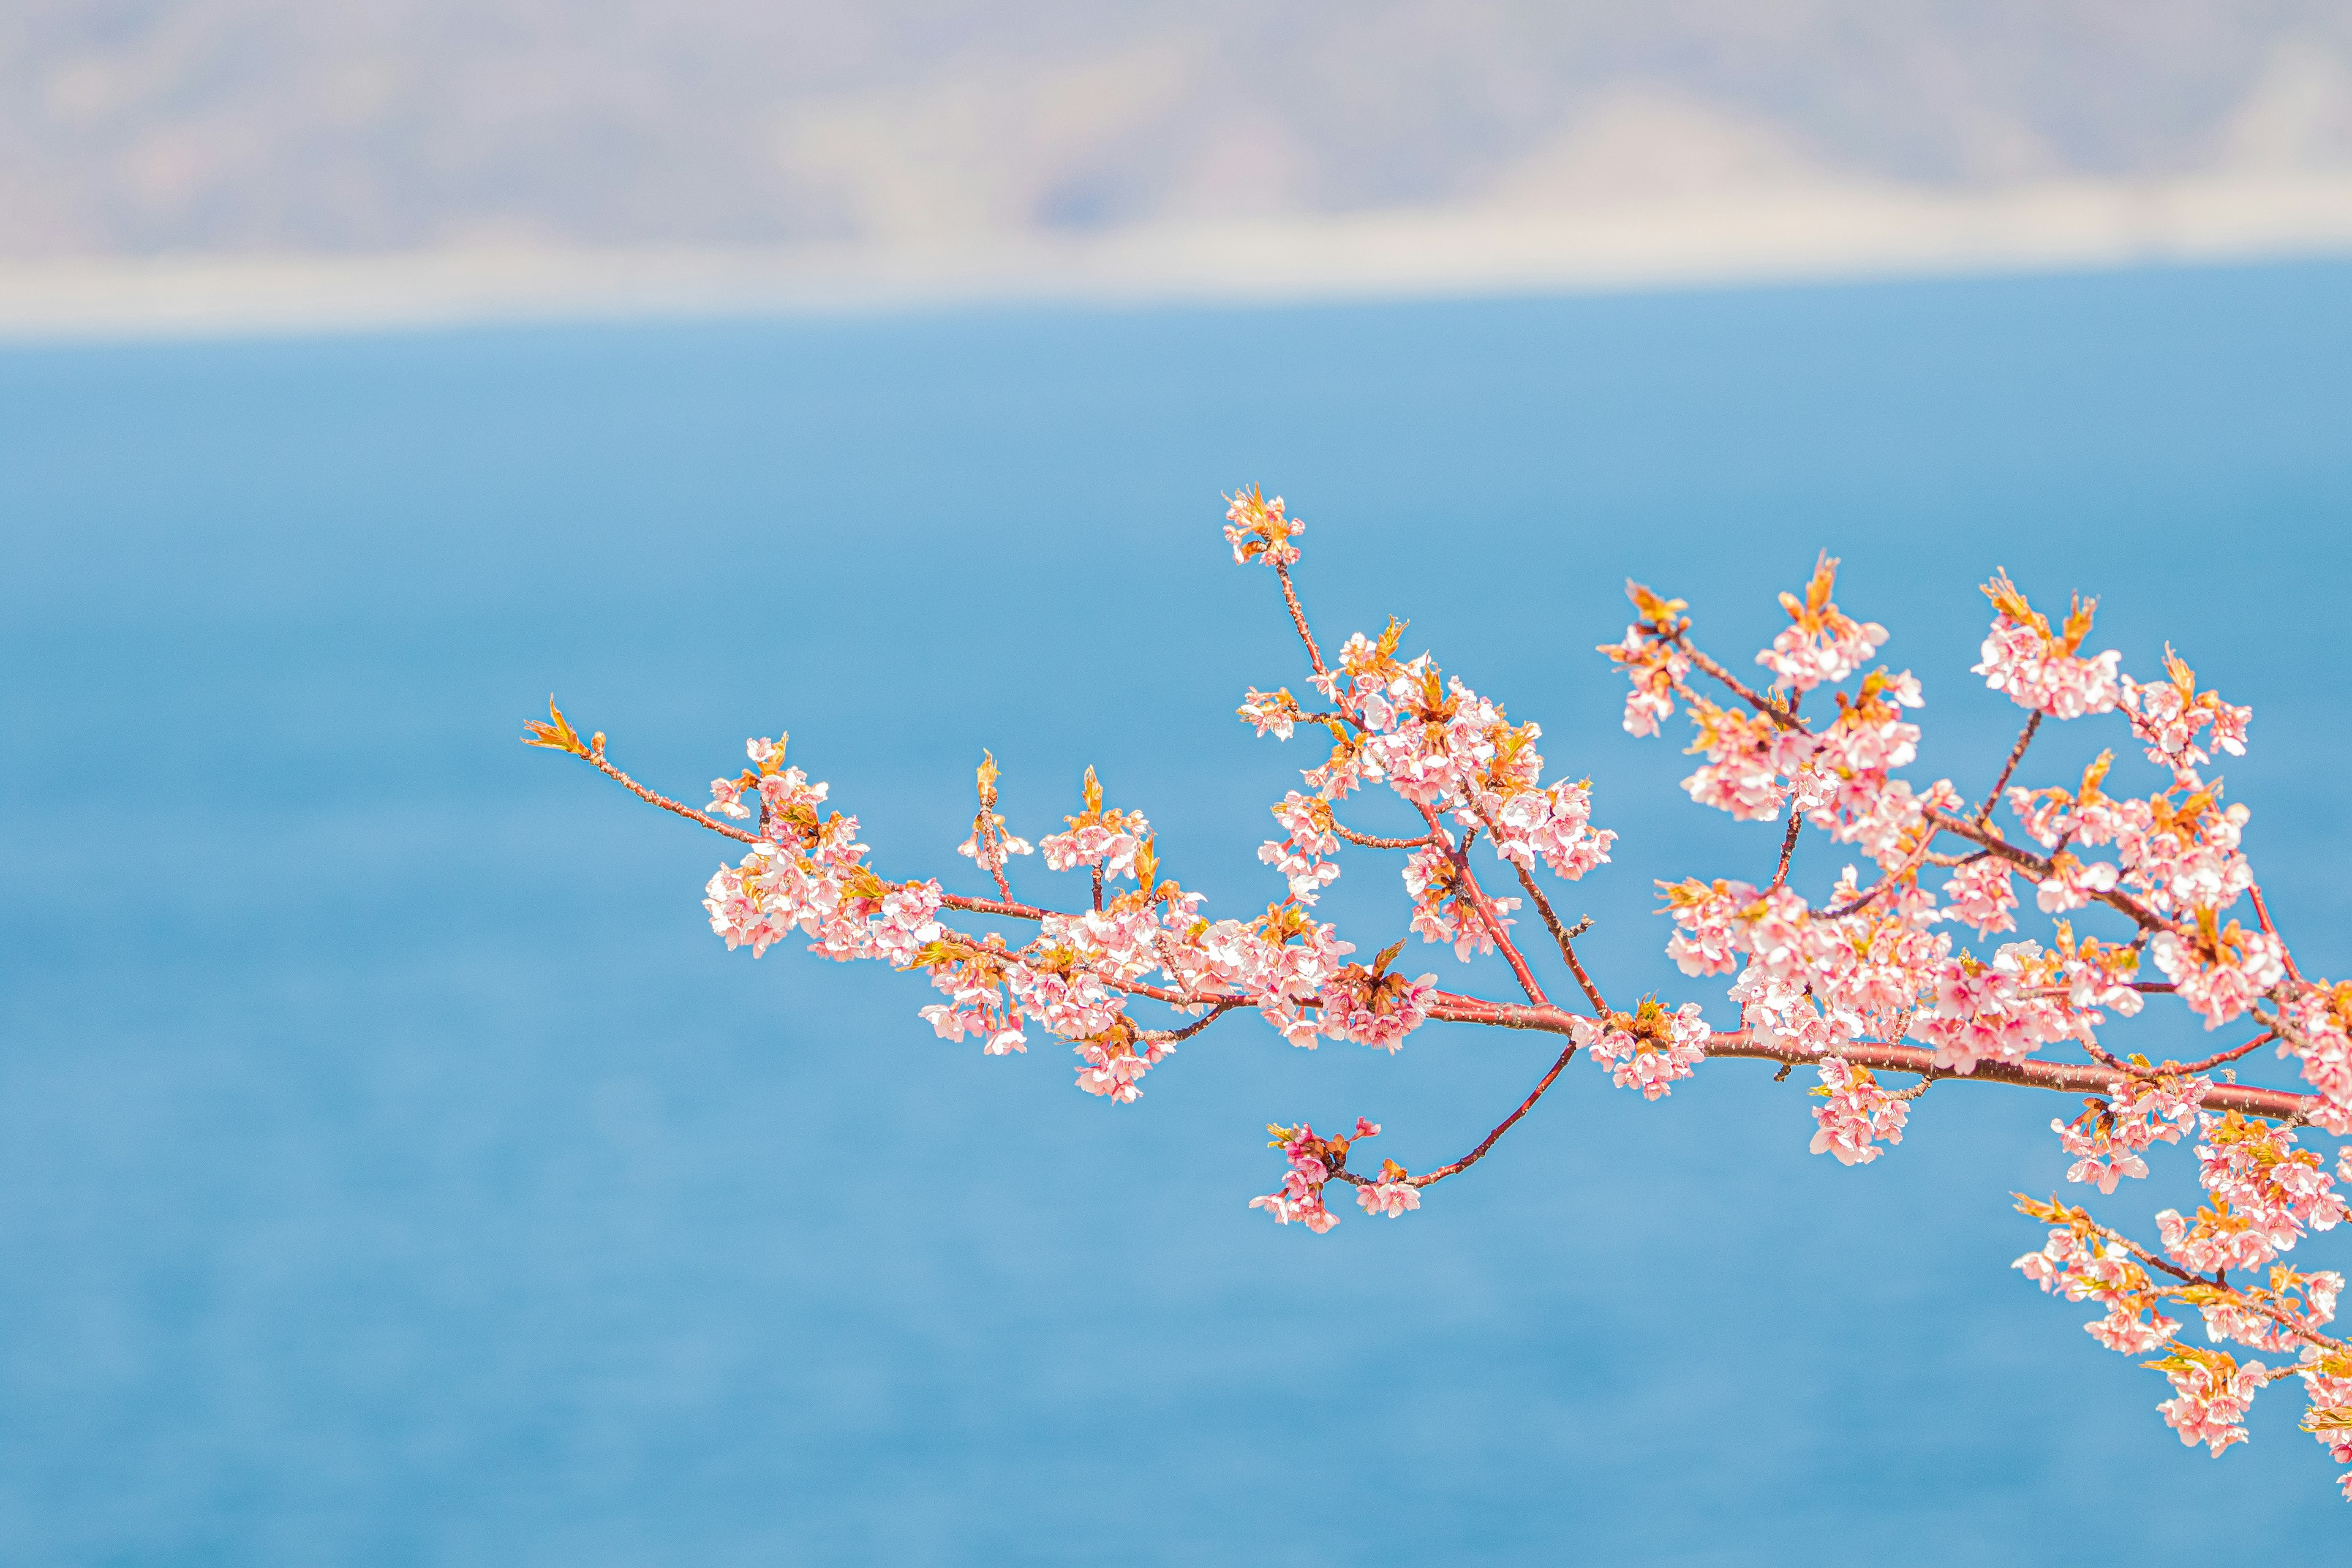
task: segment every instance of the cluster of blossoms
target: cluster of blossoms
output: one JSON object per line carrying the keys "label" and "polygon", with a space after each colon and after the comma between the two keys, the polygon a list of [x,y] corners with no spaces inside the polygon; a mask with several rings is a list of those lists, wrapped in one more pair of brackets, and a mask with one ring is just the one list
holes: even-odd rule
{"label": "cluster of blossoms", "polygon": [[2148,1169],[2141,1153],[2157,1142],[2177,1143],[2196,1121],[2198,1109],[2212,1088],[2210,1079],[2173,1074],[2147,1076],[2148,1064],[2142,1059],[2136,1062],[2143,1073],[2120,1081],[2102,1096],[2087,1100],[2084,1113],[2071,1123],[2054,1118],[2051,1124],[2065,1152],[2075,1157],[2066,1174],[2070,1182],[2095,1184],[2103,1194],[2111,1194],[2121,1179],[2146,1177]]}
{"label": "cluster of blossoms", "polygon": [[2168,647],[2165,657],[2167,681],[2144,686],[2126,679],[2122,681],[2121,703],[2150,761],[2173,771],[2178,784],[2193,790],[2200,783],[2199,770],[2212,762],[2205,744],[2231,755],[2243,755],[2252,708],[2230,705],[2213,691],[2198,692],[2194,671]]}
{"label": "cluster of blossoms", "polygon": [[[1837,560],[1822,554],[1801,592],[1779,595],[1790,621],[1754,658],[1771,682],[1759,691],[1696,646],[1687,603],[1629,584],[1635,619],[1603,652],[1628,679],[1622,729],[1639,738],[1685,710],[1696,731],[1687,795],[1741,822],[1786,823],[1770,879],[1661,881],[1668,957],[1684,976],[1720,982],[1738,1024],[1717,1032],[1697,1001],[1611,1008],[1543,890],[1609,865],[1616,835],[1593,824],[1590,780],[1547,777],[1541,731],[1404,646],[1405,623],[1319,645],[1292,581],[1303,524],[1255,487],[1230,497],[1224,533],[1236,563],[1270,568],[1311,667],[1301,688],[1248,689],[1237,714],[1261,736],[1329,740],[1278,802],[1258,858],[1281,886],[1261,916],[1221,919],[1164,872],[1147,816],[1109,805],[1091,768],[1062,830],[1024,838],[1008,826],[993,756],[983,755],[971,833],[957,851],[994,885],[993,897],[882,877],[824,784],[785,763],[783,740],[747,742],[748,768],[715,781],[700,812],[636,784],[554,710],[525,739],[580,757],[647,800],[744,843],[705,888],[712,931],[756,955],[794,935],[823,955],[920,972],[939,998],[919,1010],[938,1037],[999,1057],[1024,1053],[1038,1031],[1069,1046],[1080,1090],[1121,1105],[1193,1033],[1247,1011],[1297,1047],[1345,1040],[1391,1054],[1432,1021],[1547,1031],[1566,1043],[1531,1094],[1465,1156],[1414,1173],[1392,1160],[1370,1176],[1348,1169],[1349,1150],[1380,1127],[1325,1139],[1305,1122],[1269,1129],[1287,1165],[1279,1188],[1249,1205],[1321,1234],[1339,1223],[1324,1197],[1336,1179],[1373,1215],[1417,1210],[1423,1188],[1478,1163],[1585,1050],[1615,1085],[1658,1101],[1709,1057],[1758,1057],[1815,1074],[1811,1152],[1859,1166],[1898,1146],[1921,1091],[1951,1078],[2089,1094],[2080,1116],[2051,1121],[2071,1183],[2107,1194],[2148,1173],[2151,1149],[2192,1140],[2205,1205],[2155,1214],[2153,1247],[2074,1207],[2024,1200],[2048,1238],[2016,1266],[2045,1290],[2097,1307],[2090,1335],[2165,1375],[2164,1420],[2216,1455],[2244,1438],[2244,1411],[2267,1383],[2300,1378],[2309,1399],[2306,1430],[2352,1466],[2352,1351],[2329,1334],[2343,1279],[2283,1261],[2295,1245],[2344,1221],[2352,1145],[2329,1161],[2297,1141],[2300,1127],[2352,1138],[2352,984],[2305,980],[2273,926],[2242,845],[2249,813],[2204,773],[2215,753],[2242,755],[2252,710],[2222,700],[2168,647],[2161,681],[2125,677],[2117,651],[2085,653],[2095,604],[2077,597],[2055,630],[2003,572],[1983,586],[1994,612],[1975,672],[2026,713],[2022,731],[1979,806],[1949,779],[1913,780],[1927,696],[1912,672],[1873,663],[1890,634],[1836,605]],[[2044,726],[2102,718],[2125,726],[2164,782],[2144,795],[2121,789],[2105,749],[2069,785],[2011,784]],[[1317,911],[1350,850],[1399,852],[1406,908],[1370,964]],[[2255,1038],[2192,1064],[2116,1056],[2102,1036],[2163,995],[2210,1029],[2260,1027]],[[1501,959],[1525,1000],[1463,995],[1396,966],[1414,936],[1465,963]],[[2305,1080],[2295,1091],[2242,1086],[2222,1067],[2271,1042]],[[1009,872],[1027,856],[1077,881],[1066,909],[1023,902]],[[1554,1003],[1529,953],[1549,938],[1575,984],[1575,1005]],[[1384,809],[1407,826],[1392,837],[1348,826],[1359,809]],[[2179,1338],[2193,1310],[2206,1343]],[[1022,936],[971,924],[1023,921]]]}
{"label": "cluster of blossoms", "polygon": [[1341,1177],[1355,1185],[1359,1205],[1368,1214],[1393,1218],[1421,1206],[1420,1191],[1401,1164],[1385,1160],[1377,1177],[1342,1176],[1349,1149],[1355,1142],[1379,1134],[1381,1127],[1360,1117],[1349,1138],[1318,1138],[1307,1123],[1290,1127],[1269,1125],[1271,1146],[1282,1150],[1290,1166],[1278,1191],[1249,1200],[1249,1208],[1265,1208],[1278,1224],[1300,1223],[1318,1235],[1340,1223],[1325,1205],[1323,1193],[1329,1181]]}
{"label": "cluster of blossoms", "polygon": [[2002,571],[1984,588],[1995,609],[1994,622],[1982,646],[1982,660],[1972,671],[1986,677],[1987,686],[2037,714],[2064,721],[2115,710],[2121,697],[2118,671],[2120,654],[2110,650],[2086,659],[2078,651],[2091,628],[2096,602],[2075,599],[2063,626],[2054,633],[2046,616],[2035,612]]}
{"label": "cluster of blossoms", "polygon": [[1813,1111],[1818,1128],[1810,1145],[1811,1153],[1832,1153],[1842,1164],[1867,1163],[1884,1152],[1874,1146],[1875,1142],[1900,1143],[1909,1105],[1902,1095],[1882,1089],[1870,1070],[1832,1057],[1819,1065],[1820,1086],[1811,1092],[1826,1101]]}
{"label": "cluster of blossoms", "polygon": [[2249,1121],[2233,1110],[2221,1117],[2200,1112],[2199,1181],[2213,1200],[2188,1222],[2172,1209],[2156,1215],[2167,1252],[2193,1273],[2258,1268],[2289,1250],[2308,1232],[2329,1229],[2346,1218],[2346,1205],[2315,1152],[2297,1147],[2294,1130]]}
{"label": "cluster of blossoms", "polygon": [[1610,1013],[1598,1019],[1577,1016],[1571,1022],[1571,1037],[1609,1073],[1615,1087],[1639,1089],[1646,1100],[1654,1100],[1670,1093],[1672,1081],[1690,1077],[1694,1067],[1704,1058],[1710,1031],[1696,1003],[1670,1011],[1654,997],[1643,1000],[1633,1014]]}

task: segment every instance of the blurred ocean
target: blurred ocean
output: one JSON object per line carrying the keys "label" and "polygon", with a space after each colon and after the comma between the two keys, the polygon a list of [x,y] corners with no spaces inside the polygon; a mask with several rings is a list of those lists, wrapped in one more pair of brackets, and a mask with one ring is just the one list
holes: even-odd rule
{"label": "blurred ocean", "polygon": [[[1350,1047],[1296,1053],[1245,1018],[1188,1043],[1130,1109],[1084,1098],[1051,1042],[1003,1061],[930,1037],[917,981],[786,952],[727,954],[698,907],[721,845],[514,737],[551,690],[645,780],[684,795],[780,728],[894,874],[968,875],[971,767],[992,747],[1016,829],[1057,826],[1087,763],[1160,826],[1164,865],[1232,910],[1280,891],[1253,852],[1313,743],[1257,742],[1230,714],[1244,686],[1301,680],[1271,581],[1229,563],[1217,491],[1260,479],[1307,519],[1303,592],[1327,637],[1402,615],[1449,669],[1544,725],[1554,773],[1590,774],[1617,862],[1562,894],[1613,994],[1721,995],[1664,964],[1649,879],[1769,869],[1776,831],[1736,828],[1679,795],[1680,743],[1628,740],[1599,644],[1622,632],[1628,574],[1691,600],[1706,644],[1743,663],[1823,545],[1845,557],[1840,603],[1894,629],[1886,657],[1927,683],[1925,772],[1983,789],[2015,720],[1969,675],[1996,564],[2044,604],[2102,594],[2098,639],[2146,677],[2167,640],[2256,717],[2252,754],[2225,770],[2280,915],[2315,968],[2348,945],[2341,586],[2352,557],[2352,268],[2307,267],[1374,308],[962,312],[877,319],[6,351],[0,387],[0,1561],[26,1563],[409,1564],[2235,1562],[2342,1541],[2345,1507],[2282,1388],[2225,1461],[2184,1449],[2152,1410],[2164,1389],[2007,1268],[2039,1239],[2007,1195],[2059,1184],[2058,1098],[1940,1087],[1891,1156],[1855,1171],[1811,1155],[1804,1086],[1734,1061],[1647,1105],[1582,1063],[1485,1165],[1399,1223],[1354,1217],[1320,1240],[1244,1209],[1280,1174],[1264,1122],[1382,1121],[1379,1150],[1420,1169],[1463,1152],[1541,1071],[1548,1042],[1433,1026],[1392,1061]],[[1394,868],[1357,853],[1331,901],[1361,940],[1402,929]],[[2133,1226],[2180,1194],[2179,1158],[2103,1211]],[[2028,782],[2070,778],[2115,730],[2040,746]],[[2189,1056],[2204,1037],[2158,1008],[2132,1045]],[[1841,860],[1812,845],[1799,872],[1817,895]]]}

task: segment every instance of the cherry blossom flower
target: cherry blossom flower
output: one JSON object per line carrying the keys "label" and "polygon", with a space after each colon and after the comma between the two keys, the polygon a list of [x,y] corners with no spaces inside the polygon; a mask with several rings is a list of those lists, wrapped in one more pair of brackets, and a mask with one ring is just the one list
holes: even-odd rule
{"label": "cherry blossom flower", "polygon": [[1657,883],[1677,928],[1665,951],[1686,976],[1728,973],[1740,966],[1737,956],[1747,945],[1734,921],[1757,903],[1757,890],[1751,884],[1717,879],[1710,884],[1691,878],[1679,884]]}
{"label": "cherry blossom flower", "polygon": [[2199,1182],[2215,1199],[2190,1221],[2169,1209],[2156,1216],[2168,1253],[2193,1272],[2259,1267],[2289,1249],[2307,1232],[2330,1229],[2347,1216],[2346,1204],[2315,1152],[2296,1147],[2294,1130],[2247,1121],[2233,1110],[2221,1117],[2200,1112]]}
{"label": "cherry blossom flower", "polygon": [[1597,648],[1622,668],[1633,685],[1625,702],[1622,729],[1636,737],[1659,733],[1659,724],[1675,712],[1674,698],[1693,666],[1675,638],[1689,623],[1679,615],[1686,606],[1684,601],[1663,599],[1643,586],[1629,581],[1626,591],[1642,619],[1628,628],[1622,642]]}
{"label": "cherry blossom flower", "polygon": [[1427,1008],[1436,991],[1436,974],[1427,973],[1410,979],[1401,974],[1384,973],[1403,947],[1402,940],[1379,954],[1371,969],[1348,963],[1320,990],[1320,1032],[1327,1037],[1349,1040],[1394,1054],[1409,1034],[1427,1019]]}
{"label": "cherry blossom flower", "polygon": [[1408,1181],[1405,1170],[1392,1160],[1383,1163],[1381,1179],[1358,1185],[1357,1200],[1367,1214],[1394,1218],[1421,1206],[1421,1191]]}
{"label": "cherry blossom flower", "polygon": [[1078,816],[1066,818],[1068,831],[1045,837],[1038,844],[1048,868],[1058,871],[1098,867],[1108,878],[1132,875],[1138,855],[1151,836],[1149,822],[1140,813],[1103,808],[1103,790],[1091,766],[1083,779],[1084,811]]}
{"label": "cherry blossom flower", "polygon": [[[1273,1137],[1270,1146],[1283,1150],[1290,1167],[1276,1193],[1250,1199],[1249,1208],[1265,1208],[1279,1224],[1301,1223],[1317,1235],[1326,1233],[1339,1222],[1324,1205],[1323,1191],[1336,1172],[1343,1168],[1352,1143],[1379,1134],[1380,1126],[1360,1117],[1350,1137],[1319,1139],[1307,1122],[1294,1126],[1268,1125]],[[1390,1161],[1383,1168],[1383,1183],[1402,1183],[1405,1173]],[[1413,1199],[1387,1211],[1392,1217],[1403,1208],[1418,1206],[1418,1192],[1408,1186]],[[1370,1202],[1362,1204],[1369,1212],[1379,1212]]]}
{"label": "cherry blossom flower", "polygon": [[2105,862],[2084,862],[2067,851],[2061,851],[2052,858],[2052,875],[2037,883],[2037,905],[2043,913],[2059,913],[2087,907],[2095,896],[2113,890],[2117,882],[2116,867]]}
{"label": "cherry blossom flower", "polygon": [[2329,986],[2299,986],[2283,1001],[2280,1009],[2284,1025],[2278,1056],[2297,1061],[2305,1079],[2320,1095],[2326,1105],[2315,1118],[2339,1134],[2352,1134],[2352,981]]}
{"label": "cherry blossom flower", "polygon": [[[1475,905],[1469,885],[1460,879],[1453,862],[1444,851],[1432,847],[1414,851],[1402,872],[1414,906],[1409,928],[1428,942],[1451,942],[1460,961],[1496,951],[1495,932]],[[1507,917],[1520,905],[1517,898],[1488,897],[1487,903],[1506,932],[1517,922]]]}
{"label": "cherry blossom flower", "polygon": [[1279,740],[1289,741],[1301,713],[1300,707],[1286,687],[1270,694],[1251,688],[1244,701],[1236,711],[1244,721],[1252,724],[1259,737],[1271,732]]}

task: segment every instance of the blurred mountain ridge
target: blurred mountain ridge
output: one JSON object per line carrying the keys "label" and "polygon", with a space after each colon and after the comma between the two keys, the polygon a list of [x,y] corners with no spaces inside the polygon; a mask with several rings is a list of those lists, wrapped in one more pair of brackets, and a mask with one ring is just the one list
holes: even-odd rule
{"label": "blurred mountain ridge", "polygon": [[269,254],[351,255],[473,248],[903,247],[1463,209],[1548,217],[1642,202],[1844,188],[1962,195],[2073,182],[2123,188],[2180,180],[2352,179],[2352,7],[2298,0],[1880,4],[1670,0],[1656,4],[1354,3],[1079,5],[1066,0],[881,0],[856,7],[729,0],[388,0],[352,9],[273,0],[20,0],[0,10],[0,259]]}

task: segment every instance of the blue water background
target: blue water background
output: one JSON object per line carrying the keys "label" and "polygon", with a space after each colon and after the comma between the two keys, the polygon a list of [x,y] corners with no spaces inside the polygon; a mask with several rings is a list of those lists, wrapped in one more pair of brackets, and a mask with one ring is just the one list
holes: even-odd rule
{"label": "blue water background", "polygon": [[[1087,763],[1160,828],[1164,866],[1232,911],[1280,891],[1253,853],[1314,743],[1257,741],[1230,715],[1244,687],[1302,679],[1270,578],[1227,558],[1218,490],[1261,479],[1307,518],[1303,592],[1327,636],[1410,616],[1409,643],[1545,728],[1554,771],[1591,778],[1617,861],[1559,896],[1612,995],[1721,996],[1664,965],[1650,878],[1768,874],[1778,830],[1734,826],[1680,796],[1681,742],[1629,740],[1598,644],[1621,633],[1629,574],[1693,601],[1702,639],[1743,664],[1823,545],[1846,558],[1839,595],[1927,684],[1925,773],[1983,789],[2018,718],[1969,675],[1996,564],[2046,605],[2102,594],[2098,639],[2150,676],[2167,638],[2255,717],[2252,754],[2225,769],[2282,918],[2314,968],[2346,967],[2346,527],[2352,515],[2352,269],[2307,266],[1966,282],[1283,310],[994,310],[855,321],[481,331],[324,341],[13,349],[0,368],[0,1562],[32,1563],[2211,1563],[2340,1546],[2348,1519],[2290,1387],[2257,1406],[2253,1443],[2216,1463],[2160,1425],[2161,1379],[2101,1350],[2007,1266],[2039,1239],[2007,1194],[2061,1184],[2051,1098],[1956,1086],[1928,1095],[1899,1151],[1863,1170],[1810,1156],[1803,1085],[1734,1061],[1647,1105],[1581,1062],[1483,1167],[1398,1223],[1353,1217],[1319,1240],[1244,1210],[1280,1173],[1264,1122],[1382,1121],[1379,1149],[1419,1169],[1461,1153],[1539,1074],[1546,1038],[1433,1026],[1391,1060],[1348,1046],[1295,1052],[1244,1017],[1188,1044],[1129,1109],[1082,1097],[1052,1041],[1002,1061],[930,1037],[919,983],[869,966],[724,952],[698,905],[723,845],[514,737],[551,689],[645,779],[685,795],[780,728],[894,873],[965,887],[971,765],[992,747],[1017,829],[1055,826]],[[1402,930],[1394,867],[1354,851],[1329,904],[1369,947]],[[2120,731],[2075,726],[2038,749],[2030,780],[2065,780]],[[2162,1006],[2125,1039],[2158,1056],[2212,1044]],[[2131,1225],[2185,1194],[2173,1174],[2100,1206]],[[1809,845],[1799,875],[1816,895],[1846,857]]]}

